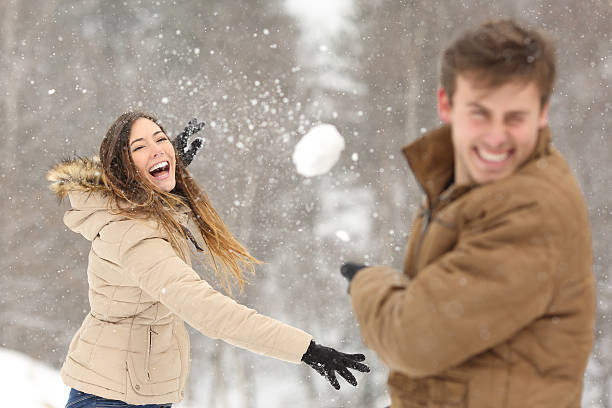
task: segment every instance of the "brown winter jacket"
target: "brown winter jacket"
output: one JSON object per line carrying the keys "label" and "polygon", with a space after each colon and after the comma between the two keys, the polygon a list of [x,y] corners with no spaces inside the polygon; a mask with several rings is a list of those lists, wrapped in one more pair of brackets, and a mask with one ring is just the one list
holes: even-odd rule
{"label": "brown winter jacket", "polygon": [[[78,390],[110,399],[122,400],[130,404],[152,404],[173,403],[182,400],[189,369],[189,340],[184,321],[207,336],[222,339],[231,344],[268,356],[294,363],[299,363],[312,338],[309,334],[260,314],[217,292],[191,268],[187,242],[183,251],[175,251],[155,221],[135,220],[110,213],[104,188],[100,184],[101,168],[98,161],[77,160],[57,165],[48,175],[52,190],[62,197],[67,193],[73,208],[65,213],[64,223],[73,230],[92,242],[87,272],[91,309],[72,341],[61,372],[65,384]],[[188,211],[176,214],[178,222],[188,228],[197,241],[202,239]]]}
{"label": "brown winter jacket", "polygon": [[403,150],[427,197],[413,224],[408,244],[403,275],[388,267],[371,267],[358,272],[351,286],[352,303],[365,342],[391,370],[388,381],[393,408],[422,407],[517,408],[545,407],[556,408],[580,406],[583,376],[594,338],[595,305],[590,232],[586,207],[576,181],[562,156],[551,146],[549,129],[542,129],[534,154],[513,175],[490,184],[448,188],[453,175],[453,152],[450,127],[444,127],[429,133]]}

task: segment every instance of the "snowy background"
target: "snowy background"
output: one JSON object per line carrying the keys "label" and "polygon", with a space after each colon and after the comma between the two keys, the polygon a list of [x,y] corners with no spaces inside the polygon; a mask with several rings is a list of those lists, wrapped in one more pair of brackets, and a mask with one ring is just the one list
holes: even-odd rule
{"label": "snowy background", "polygon": [[[85,272],[88,243],[66,229],[60,220],[68,205],[58,205],[43,177],[48,168],[66,155],[94,155],[110,123],[125,109],[145,109],[156,113],[173,136],[194,116],[207,122],[205,147],[190,167],[232,230],[257,257],[265,262],[239,301],[312,333],[317,341],[350,352],[364,351],[338,269],[345,259],[401,266],[408,226],[421,195],[399,150],[427,130],[439,125],[435,107],[438,56],[443,46],[457,33],[490,17],[512,17],[548,31],[558,42],[559,77],[550,112],[555,145],[566,155],[586,194],[593,227],[598,295],[597,341],[585,380],[584,407],[612,407],[612,292],[610,272],[612,268],[612,146],[610,142],[612,18],[611,0],[396,1],[368,0],[210,0],[202,1],[0,0],[0,114],[2,119],[0,170],[1,195],[0,252],[0,384],[7,407],[62,407],[68,394],[57,375],[70,340],[88,310]],[[345,385],[338,393],[311,369],[261,357],[206,338],[192,331],[192,373],[183,407],[384,407],[386,371],[372,352],[366,351],[373,373],[358,376],[358,389]],[[321,122],[335,125],[345,145],[337,163],[324,174],[307,178],[297,171],[292,158],[299,139]]]}

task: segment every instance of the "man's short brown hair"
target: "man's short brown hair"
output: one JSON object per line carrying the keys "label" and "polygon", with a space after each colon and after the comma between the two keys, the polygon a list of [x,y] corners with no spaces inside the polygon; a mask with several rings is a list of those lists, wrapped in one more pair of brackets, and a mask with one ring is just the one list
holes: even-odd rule
{"label": "man's short brown hair", "polygon": [[441,85],[448,96],[451,103],[455,88],[457,75],[463,74],[475,79],[484,87],[496,87],[515,80],[528,83],[534,80],[540,91],[542,107],[547,103],[551,95],[556,73],[554,45],[545,36],[537,31],[524,29],[511,20],[495,20],[483,24],[475,29],[468,31],[450,45],[443,53],[441,65]]}

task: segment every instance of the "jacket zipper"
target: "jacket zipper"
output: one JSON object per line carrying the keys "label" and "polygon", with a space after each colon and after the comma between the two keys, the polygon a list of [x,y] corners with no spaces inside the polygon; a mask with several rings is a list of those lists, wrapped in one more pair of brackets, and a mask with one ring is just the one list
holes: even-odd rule
{"label": "jacket zipper", "polygon": [[152,380],[151,379],[150,368],[150,356],[152,348],[152,335],[154,334],[158,334],[152,329],[152,325],[148,327],[149,335],[149,340],[147,352],[145,358],[145,365],[146,373],[148,381]]}
{"label": "jacket zipper", "polygon": [[411,273],[416,273],[416,269],[418,265],[418,260],[420,256],[421,248],[426,234],[429,227],[432,216],[433,209],[429,208],[424,211],[424,213],[420,215],[425,218],[423,228],[416,246],[412,264]]}
{"label": "jacket zipper", "polygon": [[[428,229],[433,218],[434,207],[437,207],[438,211],[440,208],[440,203],[438,202],[436,206],[431,206],[431,201],[428,196],[426,191],[420,183],[418,183],[420,188],[427,198],[426,203],[427,207],[421,215],[425,217],[425,224],[422,230],[418,241],[416,247],[413,261],[411,266],[412,270],[410,272],[416,273],[416,269],[418,265],[422,244]],[[446,203],[450,202],[449,198],[443,199]]]}

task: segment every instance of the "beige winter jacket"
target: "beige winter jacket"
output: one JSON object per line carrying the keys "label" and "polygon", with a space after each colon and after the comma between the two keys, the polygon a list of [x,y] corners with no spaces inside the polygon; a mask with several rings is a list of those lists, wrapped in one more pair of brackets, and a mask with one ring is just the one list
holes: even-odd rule
{"label": "beige winter jacket", "polygon": [[444,127],[432,132],[404,150],[410,164],[427,197],[413,224],[402,274],[387,267],[372,267],[358,272],[351,286],[351,298],[364,340],[390,369],[389,384],[393,408],[441,407],[470,408],[580,408],[583,375],[594,338],[595,305],[590,232],[587,210],[578,185],[564,159],[551,145],[549,129],[542,129],[535,151],[528,161],[511,176],[490,184],[447,188],[453,173],[453,153],[450,128]]}
{"label": "beige winter jacket", "polygon": [[[85,159],[62,163],[49,172],[50,188],[61,196],[68,194],[73,209],[66,212],[63,222],[73,230],[92,242],[87,272],[91,309],[71,343],[61,374],[65,384],[81,391],[134,404],[151,404],[174,403],[183,399],[189,368],[189,339],[183,321],[209,337],[216,338],[257,353],[294,363],[299,363],[312,338],[309,334],[258,313],[217,292],[192,269],[186,244],[182,254],[172,248],[166,235],[153,220],[135,220],[111,213],[100,178],[101,169],[98,161]],[[176,214],[178,220],[203,245],[189,211]]]}

